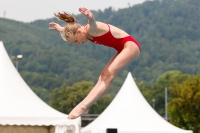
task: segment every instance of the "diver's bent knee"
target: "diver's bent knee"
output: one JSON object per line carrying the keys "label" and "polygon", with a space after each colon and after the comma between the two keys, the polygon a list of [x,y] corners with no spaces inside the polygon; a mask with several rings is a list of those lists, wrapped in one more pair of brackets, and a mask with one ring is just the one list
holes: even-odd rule
{"label": "diver's bent knee", "polygon": [[114,80],[114,75],[108,72],[103,72],[101,75],[101,80],[108,82],[112,82],[113,78]]}

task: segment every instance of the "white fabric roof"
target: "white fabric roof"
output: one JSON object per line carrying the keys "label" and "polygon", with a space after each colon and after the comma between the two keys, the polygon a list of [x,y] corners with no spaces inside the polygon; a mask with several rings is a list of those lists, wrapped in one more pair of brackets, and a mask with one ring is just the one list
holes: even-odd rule
{"label": "white fabric roof", "polygon": [[187,131],[174,126],[165,120],[158,114],[154,110],[148,103],[141,93],[134,81],[132,76],[131,73],[129,73],[123,85],[120,90],[111,103],[104,111],[100,116],[88,125],[85,127],[81,129],[81,133],[106,133],[106,129],[109,128],[117,128],[118,132],[119,133],[192,133],[192,131]]}
{"label": "white fabric roof", "polygon": [[75,120],[69,120],[67,119],[67,115],[60,112],[54,109],[41,100],[29,87],[22,78],[14,66],[10,59],[2,42],[0,40],[0,125],[30,125],[34,126],[35,125],[39,126],[43,125],[47,126],[52,125],[57,126],[57,125],[61,126],[68,125],[74,125],[78,128],[80,125],[80,118],[79,118]]}

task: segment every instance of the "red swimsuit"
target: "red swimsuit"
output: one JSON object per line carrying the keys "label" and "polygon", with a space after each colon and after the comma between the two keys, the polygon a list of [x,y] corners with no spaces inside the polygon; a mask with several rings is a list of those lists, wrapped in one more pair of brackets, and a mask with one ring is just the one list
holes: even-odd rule
{"label": "red swimsuit", "polygon": [[135,43],[139,48],[140,50],[140,45],[133,37],[129,36],[127,36],[123,38],[117,38],[113,37],[113,36],[110,31],[110,27],[108,24],[109,30],[109,31],[103,35],[102,36],[92,37],[94,39],[88,39],[92,42],[96,44],[104,45],[110,47],[114,48],[115,49],[119,52],[121,52],[123,50],[124,46],[125,43],[129,41],[131,41]]}

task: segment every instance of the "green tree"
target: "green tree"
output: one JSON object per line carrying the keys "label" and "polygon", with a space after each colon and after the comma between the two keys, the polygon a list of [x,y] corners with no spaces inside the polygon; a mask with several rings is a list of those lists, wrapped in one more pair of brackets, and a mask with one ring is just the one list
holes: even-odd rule
{"label": "green tree", "polygon": [[48,104],[49,104],[50,93],[51,92],[44,88],[33,88],[35,87],[31,88],[37,96],[41,98],[42,100]]}
{"label": "green tree", "polygon": [[177,83],[173,85],[170,87],[170,91],[172,98],[171,102],[169,102],[168,106],[170,118],[170,122],[175,125],[181,128],[189,129],[194,131],[194,133],[200,133],[200,89],[200,75],[191,75],[182,83]]}
{"label": "green tree", "polygon": [[[81,81],[83,82],[78,82],[72,85],[73,86],[68,86],[64,85],[59,88],[54,89],[51,94],[50,103],[51,106],[56,109],[62,112],[67,114],[79,103],[83,100],[92,88],[94,84],[91,82],[85,81]],[[95,113],[99,114],[100,113],[106,108],[111,101],[111,99],[110,95],[105,95],[95,103],[94,104],[94,105],[90,107],[89,112],[90,113],[94,114]]]}
{"label": "green tree", "polygon": [[143,82],[136,82],[138,87],[140,90],[142,94],[151,106],[152,105],[153,105],[152,101],[154,97],[153,98],[152,91],[152,87],[144,84]]}
{"label": "green tree", "polygon": [[154,98],[156,101],[156,111],[162,116],[163,116],[165,111],[164,112],[165,108],[165,89],[166,87],[169,88],[169,86],[175,83],[180,83],[186,79],[188,75],[186,74],[181,73],[183,72],[177,71],[168,71],[166,72],[160,76],[158,78],[152,88],[152,92],[151,93],[152,99]]}

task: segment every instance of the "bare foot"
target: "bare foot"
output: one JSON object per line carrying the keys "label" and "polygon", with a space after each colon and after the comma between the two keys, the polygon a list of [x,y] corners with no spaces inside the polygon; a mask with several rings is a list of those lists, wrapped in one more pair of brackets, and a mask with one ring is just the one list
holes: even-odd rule
{"label": "bare foot", "polygon": [[87,107],[83,104],[81,104],[83,103],[79,104],[69,113],[68,118],[69,119],[74,119],[78,118],[81,114],[87,114],[88,112],[88,111]]}

